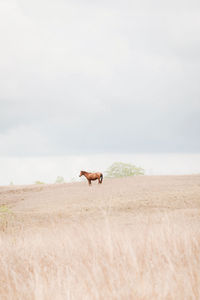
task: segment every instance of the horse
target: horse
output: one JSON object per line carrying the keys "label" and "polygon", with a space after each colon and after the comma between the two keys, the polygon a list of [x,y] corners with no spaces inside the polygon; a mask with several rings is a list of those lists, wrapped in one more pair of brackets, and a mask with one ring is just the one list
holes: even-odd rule
{"label": "horse", "polygon": [[103,180],[103,174],[99,172],[95,173],[91,173],[84,171],[80,171],[80,173],[79,177],[83,176],[81,175],[85,176],[88,181],[88,184],[91,185],[91,181],[93,181],[98,179],[98,183],[101,184]]}

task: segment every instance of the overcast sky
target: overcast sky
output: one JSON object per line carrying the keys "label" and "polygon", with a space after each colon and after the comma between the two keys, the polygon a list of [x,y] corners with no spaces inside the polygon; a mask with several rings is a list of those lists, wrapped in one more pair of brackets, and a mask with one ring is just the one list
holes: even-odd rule
{"label": "overcast sky", "polygon": [[200,152],[200,2],[193,0],[171,0],[165,1],[155,0],[103,0],[99,1],[61,0],[0,0],[0,155],[24,156],[74,154],[153,152]]}

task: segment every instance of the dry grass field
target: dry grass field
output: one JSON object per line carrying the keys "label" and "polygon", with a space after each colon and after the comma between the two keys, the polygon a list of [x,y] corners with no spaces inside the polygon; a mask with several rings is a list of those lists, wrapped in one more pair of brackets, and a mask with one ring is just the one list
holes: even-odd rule
{"label": "dry grass field", "polygon": [[86,182],[62,184],[0,187],[0,299],[18,300],[47,299],[135,299],[140,300],[159,299],[173,299],[177,300],[200,299],[200,176],[196,175],[189,176],[144,176],[116,179],[105,179],[102,185],[95,183],[89,188]]}

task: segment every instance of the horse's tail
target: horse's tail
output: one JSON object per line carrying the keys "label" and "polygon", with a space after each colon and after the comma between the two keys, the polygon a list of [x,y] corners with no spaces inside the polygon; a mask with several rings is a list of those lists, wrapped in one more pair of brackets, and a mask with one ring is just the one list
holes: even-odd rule
{"label": "horse's tail", "polygon": [[101,172],[100,179],[100,183],[102,183],[103,179],[103,174]]}

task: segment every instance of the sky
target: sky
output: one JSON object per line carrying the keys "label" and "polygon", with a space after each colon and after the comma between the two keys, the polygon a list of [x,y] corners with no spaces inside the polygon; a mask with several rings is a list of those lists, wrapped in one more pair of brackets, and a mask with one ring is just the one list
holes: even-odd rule
{"label": "sky", "polygon": [[200,83],[200,2],[193,0],[171,0],[167,1],[145,0],[132,1],[128,0],[85,1],[75,0],[0,0],[0,35],[1,39],[0,56],[0,156],[20,156],[71,155],[106,153],[129,153],[200,152]]}

